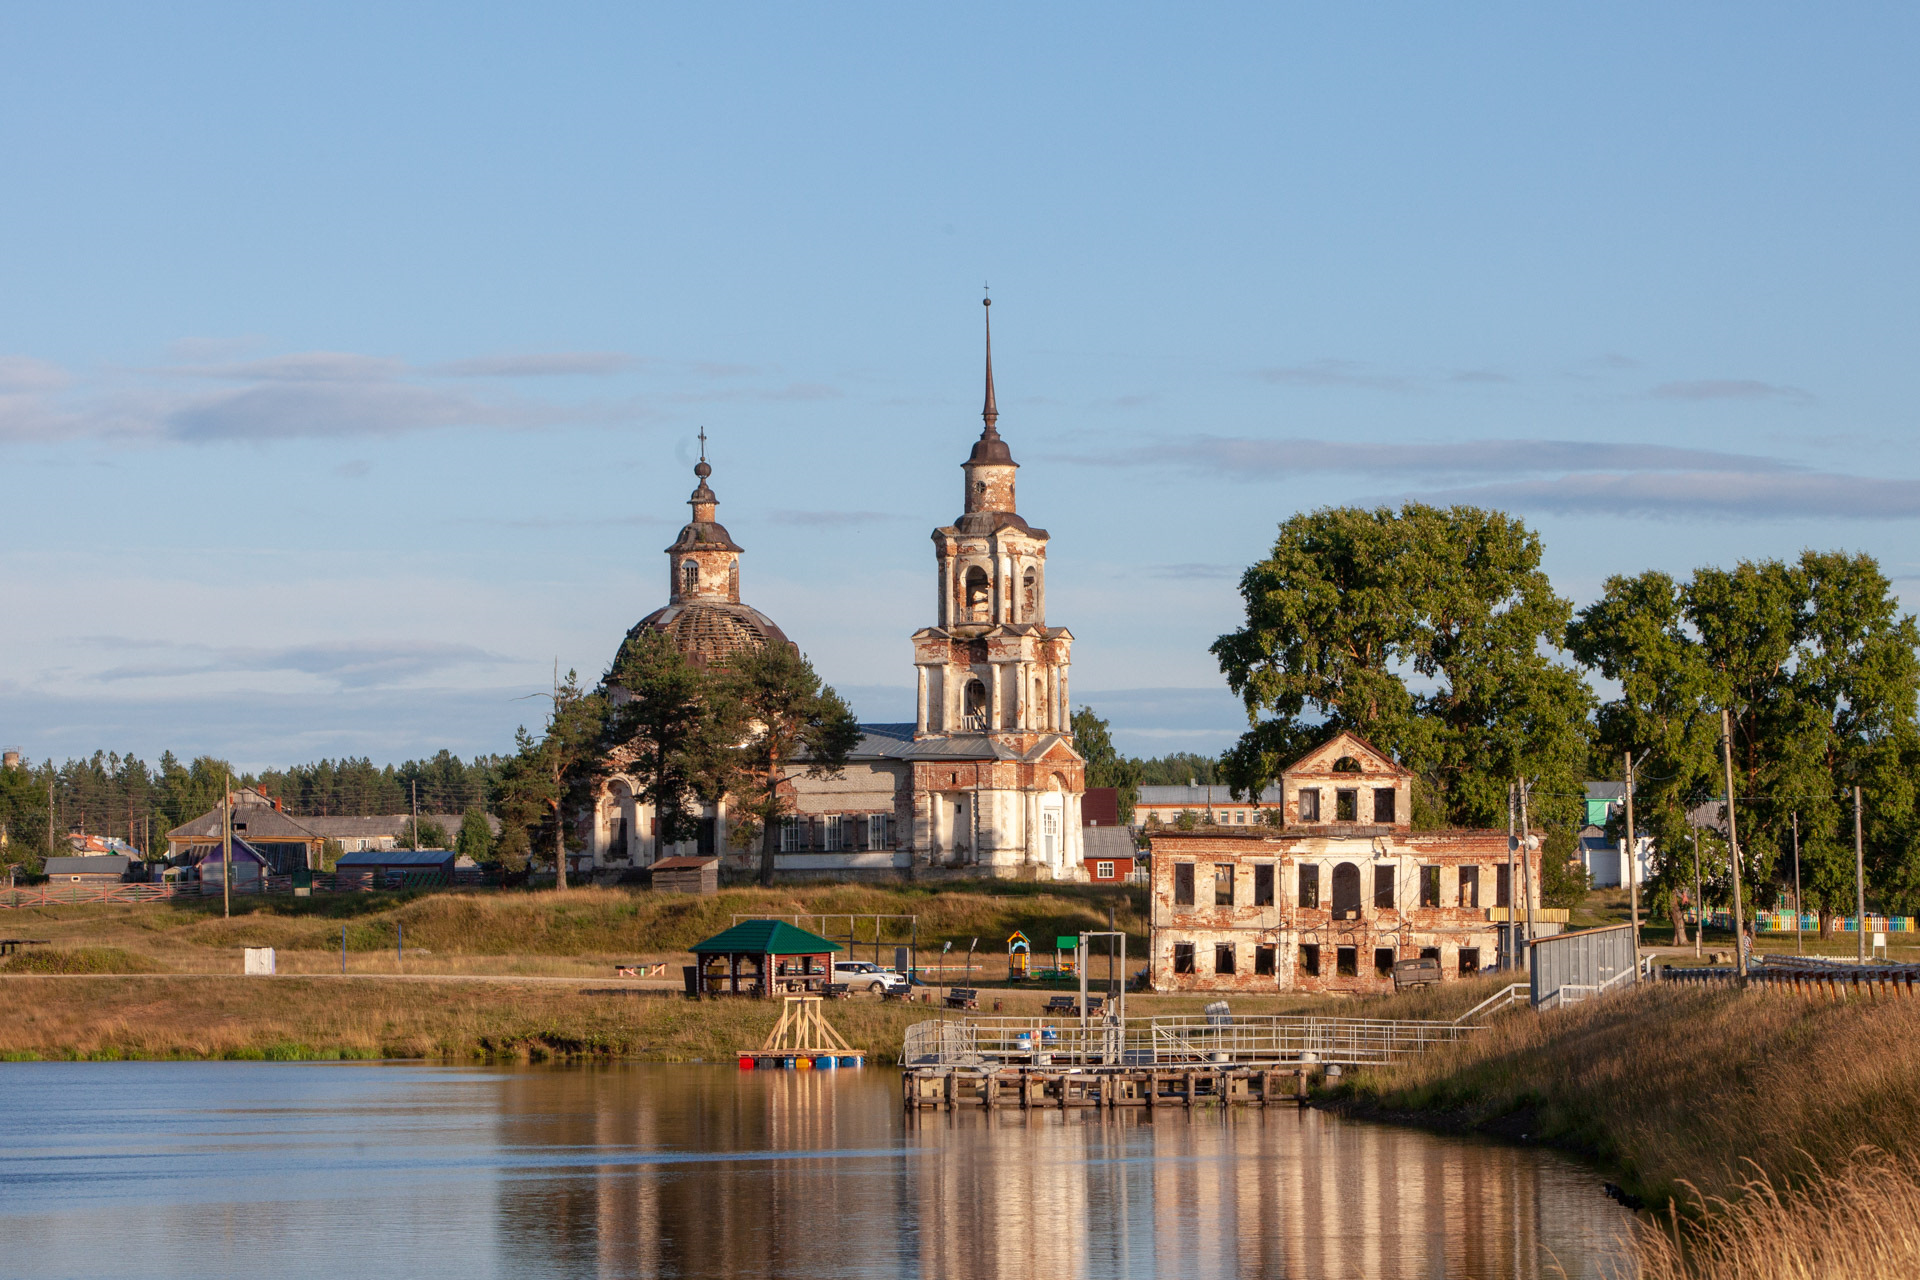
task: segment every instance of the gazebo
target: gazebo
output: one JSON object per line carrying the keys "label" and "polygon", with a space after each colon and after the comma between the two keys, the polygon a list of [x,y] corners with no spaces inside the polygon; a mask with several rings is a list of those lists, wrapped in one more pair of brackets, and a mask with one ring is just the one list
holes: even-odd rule
{"label": "gazebo", "polygon": [[689,969],[689,994],[700,996],[739,995],[766,998],[777,995],[820,993],[832,980],[832,955],[844,949],[841,945],[808,931],[779,920],[746,920],[692,947],[697,963]]}

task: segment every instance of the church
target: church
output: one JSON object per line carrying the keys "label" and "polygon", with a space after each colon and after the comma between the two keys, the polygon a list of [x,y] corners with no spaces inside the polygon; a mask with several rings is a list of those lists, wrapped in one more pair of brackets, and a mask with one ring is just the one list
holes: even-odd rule
{"label": "church", "polygon": [[[1081,810],[1085,765],[1072,744],[1069,680],[1072,633],[1046,619],[1047,531],[1029,525],[1016,508],[1016,461],[997,427],[989,310],[983,428],[964,463],[961,515],[932,532],[938,616],[910,637],[916,681],[916,717],[913,723],[861,724],[862,737],[838,777],[808,778],[800,765],[791,771],[795,811],[783,822],[775,872],[780,879],[860,879],[971,878],[1084,879]],[[776,623],[742,600],[742,548],[716,519],[718,504],[703,446],[689,522],[668,549],[668,601],[629,632],[664,631],[691,662],[711,667],[752,646],[794,644]],[[596,791],[589,846],[572,867],[576,874],[610,880],[669,856],[714,856],[743,873],[758,868],[758,850],[734,842],[727,798],[704,807],[697,839],[662,848],[653,835],[652,813],[615,757]]]}

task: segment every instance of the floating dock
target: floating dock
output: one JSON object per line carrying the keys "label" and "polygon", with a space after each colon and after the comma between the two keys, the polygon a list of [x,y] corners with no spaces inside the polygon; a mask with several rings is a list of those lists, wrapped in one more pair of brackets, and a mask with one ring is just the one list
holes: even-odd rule
{"label": "floating dock", "polygon": [[1222,1068],[1077,1070],[1046,1068],[943,1069],[909,1068],[903,1074],[904,1104],[909,1111],[1007,1108],[1042,1109],[1158,1107],[1306,1105],[1308,1068]]}

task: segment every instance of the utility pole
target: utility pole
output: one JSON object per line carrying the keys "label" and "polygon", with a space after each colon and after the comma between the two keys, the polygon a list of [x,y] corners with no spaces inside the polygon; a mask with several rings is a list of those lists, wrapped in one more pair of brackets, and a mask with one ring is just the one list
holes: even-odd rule
{"label": "utility pole", "polygon": [[[564,890],[568,887],[564,833],[564,808],[565,798],[564,769],[556,769],[554,780],[556,791],[554,803],[556,870],[556,890]],[[561,714],[560,689],[557,673],[557,656],[554,668],[554,689],[552,697],[553,716],[550,733],[559,731]]]}
{"label": "utility pole", "polygon": [[420,848],[420,842],[418,820],[418,794],[417,778],[411,782],[411,820],[410,847],[416,849]]}
{"label": "utility pole", "polygon": [[1521,837],[1523,845],[1522,869],[1525,881],[1525,902],[1526,924],[1524,943],[1529,946],[1535,935],[1533,900],[1534,896],[1531,879],[1531,835],[1528,814],[1528,801],[1529,783],[1523,776],[1519,783]]}
{"label": "utility pole", "polygon": [[1701,958],[1705,916],[1702,882],[1698,845],[1698,829],[1690,829],[1693,850],[1696,923],[1694,934],[1694,944],[1697,959]]}
{"label": "utility pole", "polygon": [[1854,838],[1856,857],[1857,950],[1859,962],[1864,965],[1867,958],[1867,939],[1864,900],[1864,868],[1861,789],[1857,785],[1853,788],[1854,812]]}
{"label": "utility pole", "polygon": [[1804,953],[1804,945],[1802,931],[1802,909],[1799,846],[1797,828],[1797,810],[1791,813],[1794,874],[1794,900],[1796,947],[1797,953]]}
{"label": "utility pole", "polygon": [[1516,967],[1518,962],[1517,945],[1517,924],[1518,916],[1516,905],[1518,883],[1515,874],[1515,783],[1509,782],[1507,812],[1508,819],[1507,904],[1508,916],[1503,934],[1504,968],[1510,969]]}
{"label": "utility pole", "polygon": [[54,783],[50,780],[48,784],[47,831],[47,840],[48,856],[52,856],[55,848],[55,802]]}
{"label": "utility pole", "polygon": [[1630,905],[1633,937],[1637,964],[1641,939],[1638,887],[1638,862],[1635,832],[1634,809],[1634,774],[1632,753],[1628,750],[1625,754],[1625,775],[1626,857],[1628,862],[1630,886]]}
{"label": "utility pole", "polygon": [[222,774],[226,788],[223,792],[223,864],[222,869],[223,891],[223,918],[230,918],[232,847],[232,798],[230,774]]}
{"label": "utility pole", "polygon": [[1732,900],[1736,958],[1736,970],[1740,986],[1745,986],[1747,974],[1747,958],[1744,945],[1744,922],[1740,870],[1740,858],[1735,815],[1735,797],[1731,751],[1732,724],[1730,710],[1723,708],[1723,758],[1727,791],[1727,813],[1729,850],[1732,879]]}

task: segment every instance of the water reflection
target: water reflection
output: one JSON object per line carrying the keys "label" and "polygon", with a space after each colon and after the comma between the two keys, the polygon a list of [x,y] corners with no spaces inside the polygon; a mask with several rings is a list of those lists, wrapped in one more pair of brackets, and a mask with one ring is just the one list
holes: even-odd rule
{"label": "water reflection", "polygon": [[1598,1274],[1624,1219],[1590,1172],[1549,1154],[1445,1138],[1294,1111],[900,1113],[893,1072],[737,1072],[731,1068],[643,1066],[555,1070],[241,1064],[24,1064],[0,1067],[8,1097],[46,1100],[15,1113],[0,1143],[0,1275],[553,1276],[875,1276],[978,1280],[1035,1276],[1519,1277]]}

